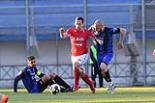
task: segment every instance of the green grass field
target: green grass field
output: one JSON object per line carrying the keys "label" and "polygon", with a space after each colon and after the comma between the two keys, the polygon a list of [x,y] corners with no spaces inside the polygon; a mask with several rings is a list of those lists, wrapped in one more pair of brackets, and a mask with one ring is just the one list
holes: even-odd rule
{"label": "green grass field", "polygon": [[24,90],[26,89],[19,89],[19,92],[17,93],[13,93],[12,90],[1,89],[0,92],[9,96],[9,103],[155,103],[155,87],[133,87],[129,88],[116,88],[116,90],[114,94],[107,93],[105,89],[105,88],[98,89],[96,90],[96,94],[92,94],[87,88],[81,89],[78,92],[74,93],[60,93],[56,95],[51,95],[49,91],[47,89],[44,93],[40,94],[29,94]]}

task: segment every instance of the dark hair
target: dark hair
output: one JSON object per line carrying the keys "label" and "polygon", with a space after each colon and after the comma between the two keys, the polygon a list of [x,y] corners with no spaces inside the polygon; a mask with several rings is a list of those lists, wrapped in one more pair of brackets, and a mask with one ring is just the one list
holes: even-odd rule
{"label": "dark hair", "polygon": [[82,22],[83,24],[84,22],[84,18],[82,17],[76,17],[76,20],[81,20]]}
{"label": "dark hair", "polygon": [[26,59],[30,60],[34,60],[36,58],[34,56],[30,56]]}

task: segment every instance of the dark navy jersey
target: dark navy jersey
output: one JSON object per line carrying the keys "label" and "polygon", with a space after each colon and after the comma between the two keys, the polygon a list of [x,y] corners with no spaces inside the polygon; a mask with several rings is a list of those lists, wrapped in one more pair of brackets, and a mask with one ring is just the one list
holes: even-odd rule
{"label": "dark navy jersey", "polygon": [[24,78],[22,78],[23,83],[26,89],[30,92],[39,92],[39,83],[37,81],[35,76],[36,72],[37,69],[34,67],[27,67],[23,70]]}
{"label": "dark navy jersey", "polygon": [[25,87],[29,93],[36,93],[40,92],[40,86],[39,79],[37,79],[37,77],[41,78],[44,74],[39,71],[38,70],[36,67],[30,67],[28,66],[24,68],[25,69],[21,71],[17,76],[17,83],[19,79],[22,79],[23,83]]}
{"label": "dark navy jersey", "polygon": [[113,28],[105,27],[103,31],[101,31],[96,35],[95,35],[97,42],[97,46],[96,44],[97,50],[97,54],[112,53],[113,53],[113,34],[120,33],[120,28]]}

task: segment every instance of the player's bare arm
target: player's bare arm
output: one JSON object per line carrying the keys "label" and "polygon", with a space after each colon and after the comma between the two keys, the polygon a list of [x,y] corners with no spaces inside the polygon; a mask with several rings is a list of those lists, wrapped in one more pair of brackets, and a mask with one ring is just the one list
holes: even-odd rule
{"label": "player's bare arm", "polygon": [[66,34],[66,33],[63,27],[59,28],[60,37],[62,38],[62,39],[67,37]]}
{"label": "player's bare arm", "polygon": [[126,33],[126,29],[122,28],[120,28],[120,37],[117,45],[118,49],[120,49],[124,48],[124,44],[123,43]]}
{"label": "player's bare arm", "polygon": [[[93,25],[91,25],[88,29],[88,31],[92,32],[93,36],[96,31],[96,27]],[[91,37],[90,37],[95,45],[97,44],[97,41],[95,36]]]}
{"label": "player's bare arm", "polygon": [[155,57],[155,50],[154,48],[153,54]]}
{"label": "player's bare arm", "polygon": [[93,25],[92,25],[87,29],[93,33],[96,31],[96,27]]}

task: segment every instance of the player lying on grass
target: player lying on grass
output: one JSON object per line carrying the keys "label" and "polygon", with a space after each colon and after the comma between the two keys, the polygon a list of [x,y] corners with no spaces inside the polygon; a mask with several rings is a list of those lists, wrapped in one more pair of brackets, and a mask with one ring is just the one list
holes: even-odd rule
{"label": "player lying on grass", "polygon": [[94,36],[93,35],[91,32],[84,28],[84,19],[81,17],[77,17],[76,19],[75,17],[75,21],[74,25],[76,26],[68,28],[66,31],[65,31],[63,27],[59,29],[61,39],[62,38],[66,38],[66,37],[70,38],[71,48],[71,60],[73,65],[74,77],[74,85],[73,87],[74,91],[78,91],[79,87],[79,82],[80,76],[84,82],[87,83],[90,88],[90,91],[91,89],[92,93],[95,93],[95,89],[93,83],[93,81],[89,79],[88,75],[84,72],[84,65],[87,63],[89,55],[88,54],[87,42],[88,38],[92,38],[92,40]]}
{"label": "player lying on grass", "polygon": [[[55,83],[57,83],[61,88],[61,92],[71,92],[72,90],[70,86],[61,78],[57,75],[53,73],[45,74],[41,73],[37,68],[36,66],[35,57],[33,56],[31,56],[27,58],[27,65],[24,69],[23,71],[19,72],[17,76],[15,77],[14,84],[14,92],[17,92],[17,87],[18,81],[22,79],[23,83],[25,87],[29,93],[40,93],[44,91],[47,87]],[[39,79],[38,81],[36,77],[40,78]]]}
{"label": "player lying on grass", "polygon": [[95,36],[96,40],[97,59],[98,64],[101,70],[101,73],[106,81],[108,82],[108,90],[109,92],[113,92],[113,91],[115,87],[110,76],[109,70],[108,69],[108,65],[111,60],[113,56],[113,35],[119,33],[120,33],[120,38],[118,42],[118,49],[120,49],[124,47],[123,44],[124,39],[126,32],[127,31],[123,28],[112,28],[106,27],[102,21],[100,20],[96,20],[93,25],[88,29],[93,32]]}

